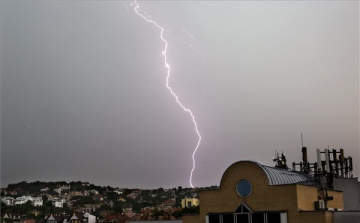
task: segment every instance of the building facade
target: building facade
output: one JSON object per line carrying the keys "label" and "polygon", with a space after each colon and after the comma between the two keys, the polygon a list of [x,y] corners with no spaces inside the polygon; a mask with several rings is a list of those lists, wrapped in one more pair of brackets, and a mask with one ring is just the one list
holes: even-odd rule
{"label": "building facade", "polygon": [[[183,223],[330,223],[345,222],[343,217],[341,221],[334,221],[334,212],[339,212],[344,213],[344,204],[342,191],[322,188],[313,185],[308,175],[303,173],[274,167],[268,167],[252,161],[240,161],[231,165],[223,174],[220,184],[220,189],[208,190],[200,191],[199,197],[201,205],[200,206],[200,215],[183,216]],[[351,212],[355,217],[346,222],[360,223],[360,212]]]}
{"label": "building facade", "polygon": [[184,200],[183,198],[181,202],[182,208],[188,207],[186,208],[189,208],[194,206],[198,206],[199,204],[199,200],[196,198],[184,198]]}

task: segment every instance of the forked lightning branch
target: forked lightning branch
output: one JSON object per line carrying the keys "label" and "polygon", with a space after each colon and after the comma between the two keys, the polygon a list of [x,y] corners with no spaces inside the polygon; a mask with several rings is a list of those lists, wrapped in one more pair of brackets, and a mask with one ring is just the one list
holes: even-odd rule
{"label": "forked lightning branch", "polygon": [[192,183],[193,173],[195,169],[196,165],[195,158],[195,154],[198,149],[200,145],[201,140],[201,136],[196,122],[195,117],[190,109],[185,107],[180,101],[179,98],[169,85],[169,80],[171,72],[171,68],[167,61],[167,51],[168,43],[164,37],[163,34],[165,29],[159,25],[158,24],[158,23],[148,18],[139,12],[140,7],[136,0],[134,2],[134,10],[138,16],[142,17],[145,21],[150,23],[154,25],[156,28],[160,30],[160,34],[159,38],[164,42],[164,51],[163,49],[162,54],[164,57],[164,64],[167,71],[166,80],[166,86],[167,88],[175,99],[178,105],[186,112],[191,116],[198,138],[198,140],[195,148],[193,152],[192,157],[193,165],[190,173],[190,177],[189,182],[191,187],[194,187]]}

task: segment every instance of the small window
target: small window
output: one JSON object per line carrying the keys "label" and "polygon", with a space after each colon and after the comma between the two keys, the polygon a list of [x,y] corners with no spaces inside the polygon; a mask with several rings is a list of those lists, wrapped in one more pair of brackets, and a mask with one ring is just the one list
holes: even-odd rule
{"label": "small window", "polygon": [[250,212],[243,204],[242,206],[242,212]]}
{"label": "small window", "polygon": [[245,179],[241,179],[243,180],[240,180],[237,184],[236,188],[237,192],[240,196],[246,197],[250,195],[252,191],[252,187],[251,183],[247,180]]}
{"label": "small window", "polygon": [[280,214],[281,213],[267,213],[267,215],[268,223],[281,223]]}
{"label": "small window", "polygon": [[237,223],[248,223],[249,221],[249,214],[238,214],[237,213],[236,218]]}
{"label": "small window", "polygon": [[252,216],[252,223],[264,223],[265,217],[263,213],[253,213]]}
{"label": "small window", "polygon": [[220,223],[220,216],[215,214],[211,214],[213,215],[209,215],[209,223]]}
{"label": "small window", "polygon": [[192,201],[188,201],[188,207],[192,207],[191,202]]}
{"label": "small window", "polygon": [[248,207],[244,204],[242,202],[242,205],[241,203],[235,212],[236,213],[247,213],[252,212],[252,211],[248,209]]}
{"label": "small window", "polygon": [[232,214],[224,214],[223,217],[223,223],[234,223],[234,215]]}

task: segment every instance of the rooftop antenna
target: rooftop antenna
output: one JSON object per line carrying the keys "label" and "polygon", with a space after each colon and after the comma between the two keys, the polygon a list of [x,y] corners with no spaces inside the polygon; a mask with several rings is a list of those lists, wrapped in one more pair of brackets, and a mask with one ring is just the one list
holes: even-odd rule
{"label": "rooftop antenna", "polygon": [[301,131],[301,143],[302,147],[304,147],[303,144],[303,136]]}

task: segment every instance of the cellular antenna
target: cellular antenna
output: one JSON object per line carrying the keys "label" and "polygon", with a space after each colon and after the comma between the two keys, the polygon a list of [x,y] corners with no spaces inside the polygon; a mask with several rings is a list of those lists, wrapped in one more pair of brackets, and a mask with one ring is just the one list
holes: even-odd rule
{"label": "cellular antenna", "polygon": [[301,131],[301,141],[302,149],[304,147],[303,144],[303,136]]}

